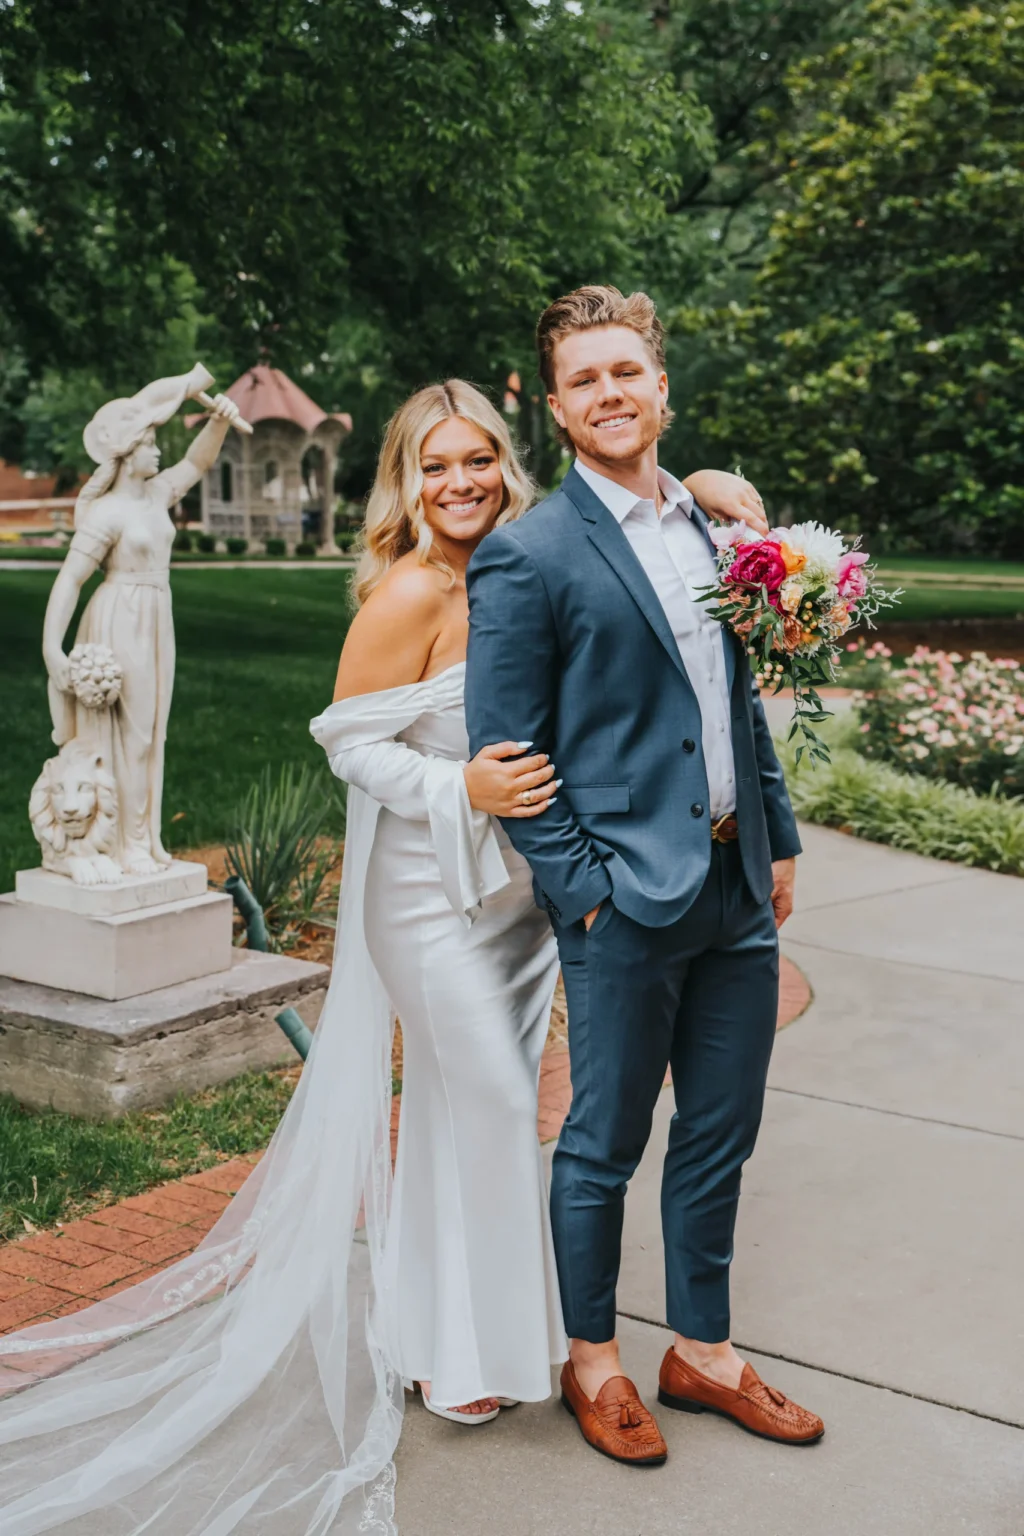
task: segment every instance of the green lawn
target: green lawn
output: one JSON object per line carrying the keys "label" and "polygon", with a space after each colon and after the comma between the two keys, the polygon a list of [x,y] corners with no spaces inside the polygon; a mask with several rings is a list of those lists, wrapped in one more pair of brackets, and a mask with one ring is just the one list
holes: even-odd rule
{"label": "green lawn", "polygon": [[897,605],[880,613],[877,622],[881,624],[902,620],[936,620],[957,618],[1002,619],[1024,619],[1024,589],[912,586],[907,586]]}
{"label": "green lawn", "polygon": [[946,560],[933,557],[892,555],[878,557],[876,562],[881,569],[905,573],[906,578],[911,578],[915,572],[927,574],[946,574],[952,576],[961,576],[968,580],[972,575],[983,576],[991,575],[1024,578],[1024,563],[960,559]]}
{"label": "green lawn", "polygon": [[24,1235],[27,1226],[43,1228],[138,1193],[164,1181],[194,1173],[224,1158],[261,1149],[268,1143],[292,1094],[296,1073],[286,1070],[249,1074],[219,1087],[155,1110],[136,1112],[113,1122],[94,1122],[50,1111],[28,1111],[9,1098],[0,1097],[0,1143],[5,1151],[0,1164],[0,1241]]}
{"label": "green lawn", "polygon": [[[164,803],[164,834],[172,848],[195,846],[223,838],[232,809],[263,765],[305,759],[327,765],[308,732],[309,719],[330,701],[337,660],[347,627],[350,572],[327,566],[305,571],[173,571],[172,582],[178,654],[176,683],[170,723]],[[11,890],[15,869],[37,865],[38,851],[26,816],[30,788],[52,746],[40,642],[43,614],[53,578],[49,573],[0,571],[0,653],[4,661],[3,695],[4,751],[0,758],[0,890]]]}

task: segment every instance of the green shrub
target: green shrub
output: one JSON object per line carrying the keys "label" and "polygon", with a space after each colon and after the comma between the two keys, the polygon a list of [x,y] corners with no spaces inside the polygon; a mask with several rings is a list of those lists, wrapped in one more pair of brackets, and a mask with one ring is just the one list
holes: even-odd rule
{"label": "green shrub", "polygon": [[179,529],[174,536],[173,549],[178,552],[191,552],[193,545],[193,538],[191,533],[185,529]]}
{"label": "green shrub", "polygon": [[796,814],[809,822],[840,828],[864,838],[928,856],[1020,876],[1024,874],[1024,804],[994,793],[980,794],[960,786],[907,774],[885,763],[867,760],[851,747],[858,738],[856,721],[832,721],[826,731],[833,757],[829,765],[795,765],[792,747],[778,746]]}
{"label": "green shrub", "polygon": [[344,552],[350,551],[353,547],[356,541],[357,535],[354,530],[344,530],[337,534],[335,540],[337,547]]}
{"label": "green shrub", "polygon": [[237,536],[233,536],[226,539],[226,548],[228,553],[236,556],[245,554],[248,549],[248,541],[245,537]]}
{"label": "green shrub", "polygon": [[317,546],[313,541],[303,539],[296,544],[294,552],[296,556],[305,558],[315,556],[317,552]]}
{"label": "green shrub", "polygon": [[269,537],[264,540],[265,551],[268,556],[275,557],[281,557],[286,555],[287,551],[286,541],[282,538],[278,537]]}
{"label": "green shrub", "polygon": [[363,507],[357,503],[349,503],[346,509],[336,511],[333,520],[333,528],[336,535],[345,532],[357,533],[363,525]]}
{"label": "green shrub", "polygon": [[210,554],[215,553],[217,541],[214,535],[207,533],[202,533],[197,536],[196,544],[200,552]]}

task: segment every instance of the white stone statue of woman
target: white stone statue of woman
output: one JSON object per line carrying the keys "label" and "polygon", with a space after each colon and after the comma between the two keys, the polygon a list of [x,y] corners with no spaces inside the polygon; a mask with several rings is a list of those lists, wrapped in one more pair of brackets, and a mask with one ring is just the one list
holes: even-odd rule
{"label": "white stone statue of woman", "polygon": [[[174,678],[175,650],[169,576],[174,529],[169,510],[215,464],[229,426],[239,418],[238,408],[224,395],[215,396],[209,421],[180,462],[161,473],[155,428],[167,422],[187,398],[199,398],[214,379],[199,363],[188,374],[155,381],[133,397],[107,402],[84,430],[85,448],[98,467],[77,498],[72,541],[51,593],[44,622],[43,642],[54,740],[61,748],[100,760],[116,784],[117,829],[109,855],[125,875],[156,875],[172,861],[161,840],[161,811],[166,731]],[[76,645],[106,648],[120,672],[120,693],[111,707],[95,707],[75,691],[72,666],[63,649],[64,636],[74,614],[82,588],[99,567],[106,577],[90,598],[77,632]]]}

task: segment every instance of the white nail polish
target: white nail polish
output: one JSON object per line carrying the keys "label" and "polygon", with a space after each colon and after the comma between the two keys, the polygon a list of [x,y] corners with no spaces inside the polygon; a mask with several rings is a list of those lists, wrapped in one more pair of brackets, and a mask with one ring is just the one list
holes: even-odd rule
{"label": "white nail polish", "polygon": [[532,741],[521,741],[516,744],[521,750],[525,750],[533,745]]}
{"label": "white nail polish", "polygon": [[554,780],[556,789],[561,787],[564,781],[562,778]]}

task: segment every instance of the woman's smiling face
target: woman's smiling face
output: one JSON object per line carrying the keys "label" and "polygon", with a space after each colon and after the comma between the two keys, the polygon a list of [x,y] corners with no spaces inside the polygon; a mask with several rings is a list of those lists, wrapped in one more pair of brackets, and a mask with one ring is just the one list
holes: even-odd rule
{"label": "woman's smiling face", "polygon": [[505,488],[498,455],[492,442],[481,429],[460,417],[452,417],[432,428],[421,445],[422,499],[426,523],[441,537],[452,541],[477,543],[492,529],[502,510]]}

